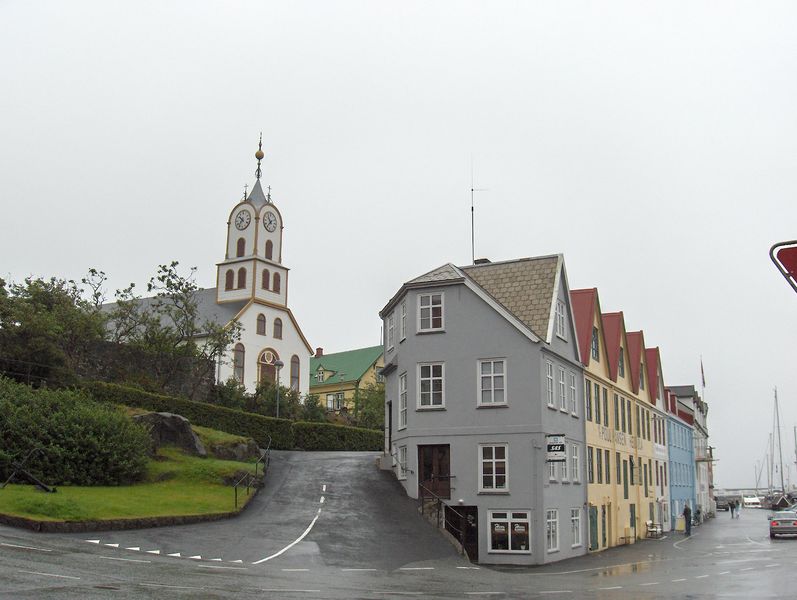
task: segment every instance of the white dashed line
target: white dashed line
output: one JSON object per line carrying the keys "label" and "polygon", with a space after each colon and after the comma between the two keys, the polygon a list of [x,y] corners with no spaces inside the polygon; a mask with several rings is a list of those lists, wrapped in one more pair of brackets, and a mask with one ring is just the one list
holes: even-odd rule
{"label": "white dashed line", "polygon": [[321,495],[320,502],[322,505],[325,501],[325,497],[323,496],[322,497]]}
{"label": "white dashed line", "polygon": [[100,540],[85,540],[86,542],[95,544],[99,544],[100,542]]}
{"label": "white dashed line", "polygon": [[59,578],[69,579],[76,580],[80,580],[80,577],[63,575],[57,574],[38,572],[29,571],[23,570],[19,570],[18,572],[37,575],[44,576]]}
{"label": "white dashed line", "polygon": [[282,568],[284,569],[280,569],[284,572],[309,572],[309,569],[305,568],[295,568],[291,569],[287,568]]}
{"label": "white dashed line", "polygon": [[754,570],[755,567],[748,567],[740,569],[740,571],[747,571]]}
{"label": "white dashed line", "polygon": [[722,571],[724,572],[720,572],[719,575],[725,575],[730,573],[730,571]]}
{"label": "white dashed line", "polygon": [[682,582],[687,580],[684,578],[678,578],[680,579],[676,579],[670,580],[674,583],[677,582]]}
{"label": "white dashed line", "polygon": [[134,559],[123,558],[119,557],[115,557],[99,556],[100,559],[119,561],[131,562],[138,563],[152,563],[148,560]]}
{"label": "white dashed line", "polygon": [[639,585],[641,586],[651,586],[658,585],[661,583],[659,582],[649,582],[647,583],[643,583]]}
{"label": "white dashed line", "polygon": [[776,567],[780,565],[778,564],[770,564],[766,565],[766,568]]}
{"label": "white dashed line", "polygon": [[706,578],[710,576],[711,575],[705,574],[703,575],[697,576],[694,578],[699,579]]}
{"label": "white dashed line", "polygon": [[107,543],[103,545],[114,548],[119,548],[119,544],[117,543]]}
{"label": "white dashed line", "polygon": [[326,488],[327,488],[326,484],[323,484],[322,487],[322,492],[326,492]]}
{"label": "white dashed line", "polygon": [[479,567],[471,566],[457,566],[456,569],[469,570],[477,570],[481,569]]}
{"label": "white dashed line", "polygon": [[572,594],[572,591],[568,590],[556,590],[554,591],[541,591],[538,593],[543,594]]}
{"label": "white dashed line", "polygon": [[434,570],[434,567],[403,567],[398,569],[401,571],[419,571],[430,570]]}
{"label": "white dashed line", "polygon": [[622,589],[623,586],[611,586],[609,587],[605,587],[597,588],[600,590],[611,590]]}
{"label": "white dashed line", "polygon": [[160,554],[160,550],[159,549],[157,550],[151,550],[145,552],[148,553],[158,555]]}
{"label": "white dashed line", "polygon": [[[504,592],[486,591],[488,592],[465,592],[465,595],[502,595],[506,593]],[[546,593],[544,592],[538,592],[541,593]]]}
{"label": "white dashed line", "polygon": [[134,551],[140,551],[140,547],[129,547],[124,549]]}
{"label": "white dashed line", "polygon": [[180,552],[175,552],[177,553],[173,553],[167,554],[167,556],[172,557],[180,558],[182,557]]}
{"label": "white dashed line", "polygon": [[235,560],[227,561],[230,563],[242,564],[244,562],[240,559]]}
{"label": "white dashed line", "polygon": [[45,552],[50,552],[53,550],[48,549],[19,545],[7,543],[0,543],[0,545],[7,547],[16,548],[20,549],[33,550]]}
{"label": "white dashed line", "polygon": [[195,565],[202,568],[232,570],[247,570],[247,567],[235,567],[215,565],[199,564]]}
{"label": "white dashed line", "polygon": [[187,557],[187,558],[195,560],[202,560],[202,559],[201,555],[193,555],[195,556],[191,556]]}
{"label": "white dashed line", "polygon": [[138,585],[152,587],[159,587],[173,589],[183,589],[198,590],[202,590],[206,588],[202,587],[180,586],[156,583],[143,582]]}
{"label": "white dashed line", "polygon": [[265,592],[281,592],[304,593],[320,593],[320,589],[288,589],[280,588],[282,589],[272,588],[266,588],[259,590]]}

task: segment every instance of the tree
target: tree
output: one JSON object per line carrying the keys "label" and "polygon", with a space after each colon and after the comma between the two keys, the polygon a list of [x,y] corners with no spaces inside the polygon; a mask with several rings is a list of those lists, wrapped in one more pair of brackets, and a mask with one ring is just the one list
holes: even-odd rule
{"label": "tree", "polygon": [[311,395],[306,396],[302,405],[302,409],[300,417],[300,421],[315,422],[325,422],[327,421],[325,408],[321,405],[319,395],[309,394]]}
{"label": "tree", "polygon": [[112,341],[130,345],[140,350],[150,358],[156,387],[162,392],[178,373],[188,371],[191,384],[188,395],[192,399],[205,380],[213,376],[217,363],[225,358],[228,348],[240,338],[241,326],[239,322],[221,323],[199,317],[199,289],[195,280],[196,267],[192,267],[186,276],[178,271],[179,263],[174,261],[167,265],[160,265],[156,275],[151,278],[147,286],[147,292],[156,292],[152,298],[144,299],[136,295],[134,283],[116,293],[117,302],[110,316]]}
{"label": "tree", "polygon": [[[104,337],[105,320],[96,301],[84,298],[84,291],[75,281],[56,278],[45,279],[28,277],[20,284],[9,284],[0,278],[0,370],[17,380],[36,385],[67,385],[74,382],[81,361],[85,360],[91,348]],[[93,278],[105,276],[99,272],[94,271]]]}
{"label": "tree", "polygon": [[355,393],[354,421],[357,426],[372,429],[384,429],[385,395],[384,383],[370,383],[362,389],[358,388]]}

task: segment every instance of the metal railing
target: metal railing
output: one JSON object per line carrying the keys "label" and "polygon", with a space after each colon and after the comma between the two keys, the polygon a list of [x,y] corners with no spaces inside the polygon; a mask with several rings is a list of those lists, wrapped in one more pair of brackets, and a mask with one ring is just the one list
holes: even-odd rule
{"label": "metal railing", "polygon": [[238,491],[239,487],[245,487],[247,496],[249,496],[252,488],[258,479],[260,465],[262,464],[262,477],[265,479],[270,462],[270,447],[272,442],[272,438],[269,434],[267,445],[260,457],[255,463],[255,470],[254,474],[246,473],[237,481],[233,484],[234,494],[234,506],[237,511],[238,505]]}
{"label": "metal railing", "polygon": [[[440,515],[442,510],[443,518],[443,529],[455,535],[460,544],[461,552],[465,553],[465,531],[464,527],[455,526],[453,522],[448,518],[446,508],[458,518],[460,524],[467,523],[467,517],[458,511],[448,503],[440,496],[431,490],[422,483],[419,483],[419,504],[421,512],[426,515],[425,504],[430,499],[436,511],[436,524],[440,527]],[[442,476],[435,479],[445,479],[450,481],[454,476]]]}

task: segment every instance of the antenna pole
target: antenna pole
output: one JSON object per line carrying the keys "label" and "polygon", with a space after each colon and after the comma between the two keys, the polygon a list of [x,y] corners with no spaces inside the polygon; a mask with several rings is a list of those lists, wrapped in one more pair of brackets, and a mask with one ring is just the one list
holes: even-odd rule
{"label": "antenna pole", "polygon": [[472,264],[475,264],[475,236],[474,213],[474,181],[473,164],[473,160],[471,156],[471,190],[470,188],[471,196],[471,235],[472,257]]}

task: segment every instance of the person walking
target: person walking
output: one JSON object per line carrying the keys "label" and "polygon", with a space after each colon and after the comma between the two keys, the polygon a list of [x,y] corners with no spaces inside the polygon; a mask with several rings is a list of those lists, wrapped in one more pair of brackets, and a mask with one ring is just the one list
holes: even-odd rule
{"label": "person walking", "polygon": [[692,518],[692,513],[688,503],[684,507],[683,511],[683,515],[685,523],[685,532],[686,536],[691,536]]}
{"label": "person walking", "polygon": [[735,500],[730,500],[729,503],[730,515],[733,520],[735,518],[736,502]]}
{"label": "person walking", "polygon": [[738,499],[735,501],[736,509],[736,517],[737,519],[740,518],[741,506],[740,502]]}

